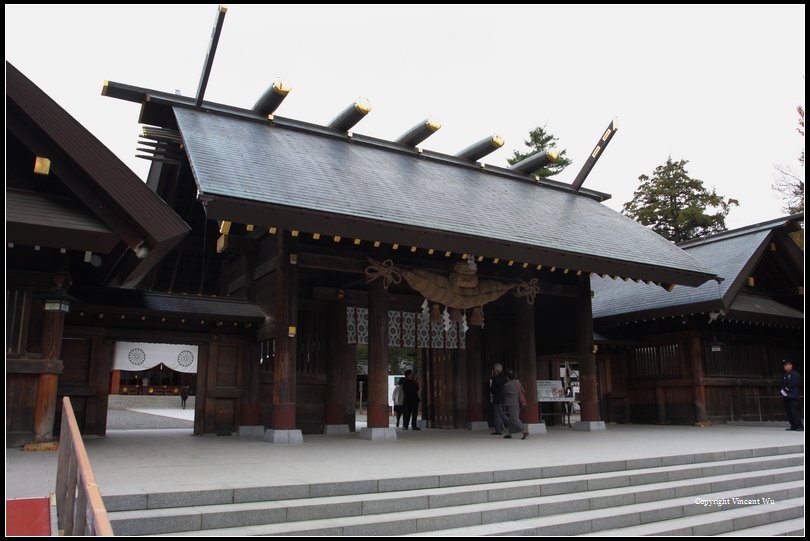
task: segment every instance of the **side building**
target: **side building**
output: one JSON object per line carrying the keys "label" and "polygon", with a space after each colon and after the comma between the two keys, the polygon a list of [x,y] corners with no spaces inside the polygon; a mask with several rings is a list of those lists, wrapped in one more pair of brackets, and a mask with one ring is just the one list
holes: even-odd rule
{"label": "side building", "polygon": [[804,318],[803,213],[680,243],[679,247],[718,273],[718,279],[694,288],[676,288],[670,295],[644,284],[592,277],[593,311],[600,378],[600,401],[606,421],[675,424],[712,423],[741,420],[752,421],[785,419],[780,390],[783,358],[793,359],[800,371],[804,365]]}
{"label": "side building", "polygon": [[[6,378],[6,443],[10,446],[52,439],[59,425],[61,397],[70,396],[81,430],[87,434],[106,434],[107,396],[115,390],[114,353],[117,342],[194,344],[198,349],[202,369],[211,349],[239,348],[252,326],[264,322],[264,314],[248,302],[199,296],[200,289],[187,288],[184,294],[154,291],[155,270],[170,254],[202,253],[202,240],[190,235],[189,225],[100,142],[30,80],[7,61],[6,66]],[[202,270],[216,254],[213,248],[194,265],[177,270],[178,278],[200,285]]]}

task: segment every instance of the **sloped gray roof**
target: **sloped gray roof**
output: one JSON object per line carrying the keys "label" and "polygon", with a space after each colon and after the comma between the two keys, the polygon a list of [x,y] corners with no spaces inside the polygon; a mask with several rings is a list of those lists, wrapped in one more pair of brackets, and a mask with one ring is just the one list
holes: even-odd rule
{"label": "sloped gray roof", "polygon": [[75,250],[90,250],[109,254],[119,241],[118,237],[96,216],[67,198],[47,196],[33,191],[6,189],[6,218],[7,242],[12,242],[56,248],[65,248]]}
{"label": "sloped gray roof", "polygon": [[803,319],[804,315],[802,311],[778,302],[768,297],[761,297],[745,294],[740,294],[735,298],[730,307],[731,312],[751,313],[764,314],[780,317],[788,318]]}
{"label": "sloped gray roof", "polygon": [[523,259],[528,262],[545,263],[550,253],[572,254],[586,259],[579,270],[609,272],[609,262],[641,266],[640,277],[644,278],[644,268],[676,274],[671,282],[699,284],[713,276],[702,264],[647,228],[596,201],[593,197],[547,186],[505,174],[444,160],[422,158],[412,149],[350,142],[342,138],[177,107],[173,108],[202,200],[222,197],[298,209],[307,209],[335,215],[420,229],[435,237],[455,235],[481,239],[479,255],[506,257],[497,250],[510,246],[525,247],[536,259]]}
{"label": "sloped gray roof", "polygon": [[[785,218],[680,244],[680,246],[723,279],[719,285],[714,279],[698,287],[677,287],[669,293],[658,287],[641,283],[629,282],[591,276],[591,287],[594,292],[592,308],[594,318],[602,318],[626,314],[639,314],[660,310],[670,310],[672,314],[685,312],[690,310],[699,311],[726,309],[734,302],[735,289],[745,277],[741,273],[756,254],[764,249],[774,228],[783,226],[791,218]],[[751,307],[750,303],[741,302],[743,306]]]}

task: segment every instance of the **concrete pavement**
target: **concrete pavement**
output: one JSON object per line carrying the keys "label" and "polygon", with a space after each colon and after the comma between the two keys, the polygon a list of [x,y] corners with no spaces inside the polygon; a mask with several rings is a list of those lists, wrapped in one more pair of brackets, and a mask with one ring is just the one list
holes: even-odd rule
{"label": "concrete pavement", "polygon": [[[572,464],[803,444],[803,433],[785,431],[783,427],[710,427],[623,425],[609,425],[606,432],[578,432],[565,427],[550,427],[547,435],[508,440],[479,431],[428,429],[417,432],[397,430],[398,441],[372,442],[358,439],[356,434],[335,436],[305,435],[303,446],[270,445],[259,438],[191,436],[189,430],[110,430],[106,438],[90,437],[85,441],[93,470],[103,494],[128,494],[339,481],[475,472]],[[6,498],[45,496],[54,486],[57,454],[8,449],[6,455]]]}

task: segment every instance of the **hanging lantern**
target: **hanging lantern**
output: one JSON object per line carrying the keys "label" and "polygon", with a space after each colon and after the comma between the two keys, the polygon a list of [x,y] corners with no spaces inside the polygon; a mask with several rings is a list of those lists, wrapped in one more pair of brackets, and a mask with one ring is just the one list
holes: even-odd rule
{"label": "hanging lantern", "polygon": [[[450,272],[449,280],[453,285],[464,288],[475,288],[478,284],[478,277],[475,275],[477,267],[470,266],[467,262],[459,261],[454,265],[454,272]],[[475,262],[471,262],[474,266]],[[468,261],[472,261],[470,258]]]}
{"label": "hanging lantern", "polygon": [[482,307],[474,307],[469,322],[470,325],[479,326],[483,326],[484,321]]}
{"label": "hanging lantern", "polygon": [[433,304],[431,308],[431,314],[430,318],[431,322],[436,323],[440,322],[441,320],[441,316],[440,305],[438,304]]}

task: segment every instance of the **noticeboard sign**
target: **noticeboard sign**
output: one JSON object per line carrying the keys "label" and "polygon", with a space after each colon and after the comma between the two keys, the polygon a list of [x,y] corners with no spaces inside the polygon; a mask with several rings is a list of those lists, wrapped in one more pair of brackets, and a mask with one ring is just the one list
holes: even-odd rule
{"label": "noticeboard sign", "polygon": [[572,397],[565,397],[563,386],[561,381],[555,380],[537,380],[537,398],[538,402],[565,402],[572,401]]}

